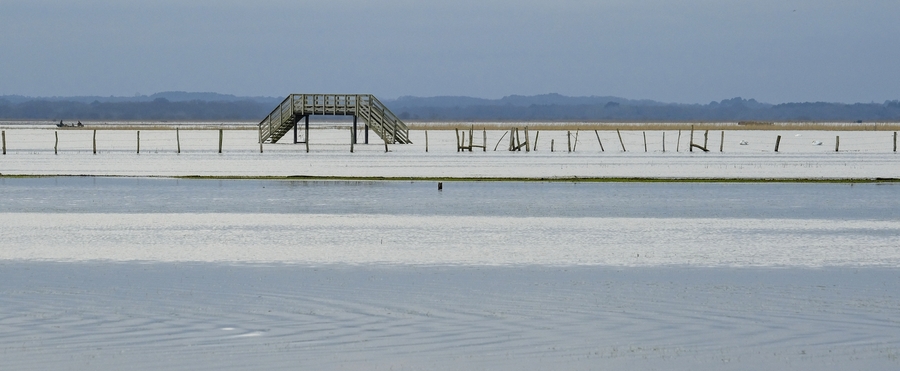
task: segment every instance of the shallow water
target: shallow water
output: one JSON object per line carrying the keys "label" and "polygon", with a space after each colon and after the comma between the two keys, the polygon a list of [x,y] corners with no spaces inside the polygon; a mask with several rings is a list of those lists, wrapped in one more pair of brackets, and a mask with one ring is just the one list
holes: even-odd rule
{"label": "shallow water", "polygon": [[900,328],[894,315],[900,311],[900,274],[894,269],[629,268],[624,270],[599,267],[470,267],[239,265],[204,264],[68,263],[0,262],[0,354],[8,369],[192,369],[196,370],[275,369],[472,369],[517,370],[564,369],[587,370],[596,368],[714,370],[773,369],[826,370],[860,369],[879,370],[897,369],[900,352]]}
{"label": "shallow water", "polygon": [[236,370],[241,369],[449,369],[533,370],[650,369],[719,370],[770,369],[829,370],[859,369],[892,370],[900,366],[900,295],[900,205],[894,184],[852,184],[445,182],[441,193],[433,182],[345,182],[55,177],[0,179],[0,369]]}
{"label": "shallow water", "polygon": [[436,182],[360,181],[200,180],[152,178],[47,177],[43,178],[0,178],[0,212],[59,213],[218,213],[353,214],[542,217],[653,218],[743,218],[865,220],[900,220],[900,183],[837,184],[803,183],[604,183],[540,182],[444,182],[443,191],[438,191]]}

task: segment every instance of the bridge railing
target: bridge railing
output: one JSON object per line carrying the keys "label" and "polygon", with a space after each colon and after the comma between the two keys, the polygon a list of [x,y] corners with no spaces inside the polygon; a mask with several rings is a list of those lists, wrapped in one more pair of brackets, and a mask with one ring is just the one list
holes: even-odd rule
{"label": "bridge railing", "polygon": [[259,123],[259,139],[261,143],[271,138],[273,142],[278,140],[296,121],[300,117],[307,115],[355,115],[363,120],[377,134],[385,140],[392,143],[410,143],[408,136],[408,127],[381,102],[374,95],[368,94],[361,95],[347,94],[291,94],[265,118]]}

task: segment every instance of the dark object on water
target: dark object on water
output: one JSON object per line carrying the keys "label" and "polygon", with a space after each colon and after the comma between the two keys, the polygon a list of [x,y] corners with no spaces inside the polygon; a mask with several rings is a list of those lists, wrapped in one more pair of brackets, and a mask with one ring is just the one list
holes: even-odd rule
{"label": "dark object on water", "polygon": [[442,191],[442,182],[439,182],[438,185],[438,190],[441,191]]}
{"label": "dark object on water", "polygon": [[77,124],[66,124],[62,121],[64,120],[60,120],[59,124],[55,125],[58,127],[84,127],[84,125],[79,121],[78,120]]}

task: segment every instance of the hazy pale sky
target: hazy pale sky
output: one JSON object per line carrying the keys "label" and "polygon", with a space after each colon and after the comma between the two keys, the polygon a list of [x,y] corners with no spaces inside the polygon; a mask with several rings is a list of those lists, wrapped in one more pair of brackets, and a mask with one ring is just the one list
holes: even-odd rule
{"label": "hazy pale sky", "polygon": [[772,103],[799,101],[864,102],[900,99],[900,0],[682,0],[557,0],[551,1],[473,0],[435,1],[399,0],[363,0],[297,1],[285,0],[147,0],[0,0],[0,95],[60,96],[77,95],[133,95],[175,90],[247,95],[282,96],[291,93],[373,93],[380,97],[458,95],[491,98],[549,93],[577,96],[606,95],[684,103],[701,103],[739,96]]}

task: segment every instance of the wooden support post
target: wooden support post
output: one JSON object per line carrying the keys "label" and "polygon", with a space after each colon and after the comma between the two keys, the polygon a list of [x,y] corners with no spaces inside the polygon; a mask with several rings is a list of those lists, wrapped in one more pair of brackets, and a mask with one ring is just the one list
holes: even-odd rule
{"label": "wooden support post", "polygon": [[495,146],[494,151],[496,151],[499,145],[508,133],[509,132],[504,132],[504,133],[498,141]]}
{"label": "wooden support post", "polygon": [[694,127],[692,124],[691,128],[690,137],[689,152],[692,152],[693,148],[693,141]]}
{"label": "wooden support post", "polygon": [[623,152],[627,152],[625,148],[624,143],[621,136],[619,129],[616,129],[618,137],[620,141],[621,149],[622,147]]}
{"label": "wooden support post", "polygon": [[510,136],[509,141],[509,146],[508,150],[511,151],[513,151],[515,146],[515,140],[514,135],[515,128],[511,128],[509,132]]}
{"label": "wooden support post", "polygon": [[663,131],[662,134],[662,152],[665,153],[665,131]]}
{"label": "wooden support post", "polygon": [[389,151],[387,136],[385,134],[384,143],[385,149],[385,153],[388,153]]}
{"label": "wooden support post", "polygon": [[643,139],[645,151],[645,153],[648,152],[646,136],[646,132],[644,130],[643,133]]}
{"label": "wooden support post", "polygon": [[601,139],[600,140],[599,134],[597,130],[594,130],[599,144],[601,149],[601,152],[605,152],[604,147],[603,147]]}
{"label": "wooden support post", "polygon": [[781,139],[781,135],[778,135],[776,139],[775,150],[775,152],[778,152],[779,150],[780,143]]}
{"label": "wooden support post", "polygon": [[354,125],[351,129],[350,148],[350,152],[353,153],[354,153],[355,135],[355,123]]}
{"label": "wooden support post", "polygon": [[[180,133],[179,129],[176,128],[176,140],[177,148],[177,152],[179,155],[181,151],[180,148]],[[262,153],[262,141],[260,141],[260,153]]]}
{"label": "wooden support post", "polygon": [[93,130],[93,137],[92,142],[93,154],[95,154],[96,156],[97,150],[96,139],[97,131],[95,130]]}
{"label": "wooden support post", "polygon": [[428,139],[427,130],[425,130],[425,152],[428,152]]}
{"label": "wooden support post", "polygon": [[676,152],[679,152],[680,148],[680,143],[681,131],[679,128],[676,144]]}
{"label": "wooden support post", "polygon": [[368,124],[365,124],[364,127],[364,142],[365,144],[369,144],[369,128]]}
{"label": "wooden support post", "polygon": [[462,147],[460,143],[459,129],[457,128],[455,128],[456,137],[457,143],[457,152],[460,152]]}
{"label": "wooden support post", "polygon": [[530,152],[531,150],[530,144],[529,137],[528,127],[526,126],[524,129],[525,140],[525,144],[526,152]]}
{"label": "wooden support post", "polygon": [[486,136],[486,128],[483,128],[483,144],[482,149],[483,147],[483,152],[486,152],[487,139]]}
{"label": "wooden support post", "polygon": [[438,182],[438,190],[441,191],[442,191],[442,182]]}
{"label": "wooden support post", "polygon": [[708,146],[708,136],[709,130],[705,130],[704,135],[704,143],[703,148],[707,148]]}
{"label": "wooden support post", "polygon": [[720,152],[723,152],[724,142],[724,129],[721,133],[720,146]]}
{"label": "wooden support post", "polygon": [[552,139],[551,140],[551,152],[554,152],[554,141],[556,140]]}
{"label": "wooden support post", "polygon": [[136,153],[139,154],[140,152],[140,131],[137,131],[136,136]]}
{"label": "wooden support post", "polygon": [[894,132],[893,135],[893,152],[897,152],[897,132]]}
{"label": "wooden support post", "polygon": [[474,126],[473,124],[470,128],[469,135],[469,151],[472,152],[473,152],[474,144]]}
{"label": "wooden support post", "polygon": [[5,155],[6,155],[6,138],[5,131],[6,130],[2,131],[2,154]]}
{"label": "wooden support post", "polygon": [[357,115],[353,115],[352,137],[352,139],[353,144],[355,144],[358,142],[357,139],[358,130]]}
{"label": "wooden support post", "polygon": [[572,152],[571,137],[571,131],[567,131],[567,146],[568,152]]}
{"label": "wooden support post", "polygon": [[54,132],[55,136],[54,151],[55,156],[57,153],[58,155],[58,131],[56,131]]}
{"label": "wooden support post", "polygon": [[223,140],[223,129],[219,129],[219,140],[218,153],[222,154]]}
{"label": "wooden support post", "polygon": [[298,129],[299,121],[294,123],[293,132],[294,140],[294,144],[297,144],[298,142]]}
{"label": "wooden support post", "polygon": [[309,114],[308,114],[306,115],[305,116],[305,123],[304,136],[304,140],[307,154],[308,152],[309,154]]}
{"label": "wooden support post", "polygon": [[539,136],[540,131],[537,131],[535,137],[535,139],[532,150],[537,151],[537,147]]}
{"label": "wooden support post", "polygon": [[835,152],[838,152],[839,150],[839,136],[836,136],[835,147]]}

